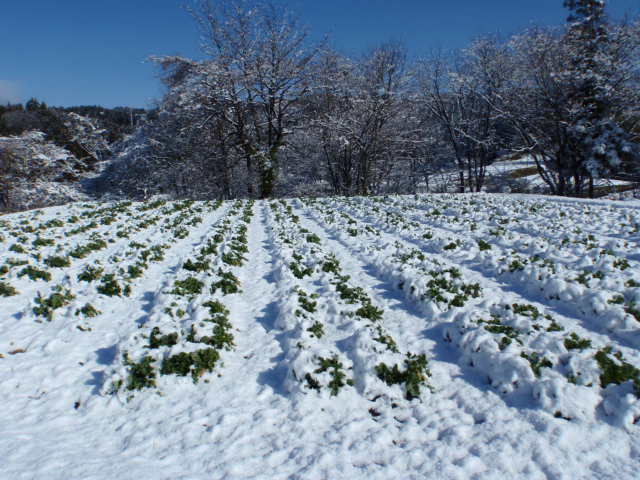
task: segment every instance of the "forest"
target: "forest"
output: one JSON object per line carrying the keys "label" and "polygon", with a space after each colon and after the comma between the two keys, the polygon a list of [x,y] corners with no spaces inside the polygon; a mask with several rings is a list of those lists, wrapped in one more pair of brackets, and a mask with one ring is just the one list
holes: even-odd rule
{"label": "forest", "polygon": [[[143,199],[156,195],[182,199],[264,198],[303,195],[367,195],[430,192],[528,191],[515,179],[490,176],[487,169],[498,160],[526,158],[539,179],[536,192],[568,196],[597,197],[597,185],[611,181],[639,182],[640,24],[637,18],[611,21],[602,0],[564,0],[568,16],[565,25],[533,27],[506,37],[497,34],[481,36],[459,51],[431,51],[420,57],[409,55],[407,45],[393,41],[383,42],[360,56],[350,57],[333,48],[330,37],[314,42],[296,15],[277,3],[202,0],[190,11],[201,38],[201,60],[176,55],[151,57],[160,71],[166,94],[147,110],[90,106],[52,109],[34,99],[23,105],[0,106],[0,136],[39,131],[84,164],[105,161],[97,176],[81,187],[91,195]],[[41,169],[17,168],[15,149],[8,141],[0,142],[4,208],[9,209],[8,184],[24,178],[38,178]],[[444,173],[449,176],[446,186],[433,180]],[[52,176],[64,180],[83,176],[75,170],[72,175]],[[69,125],[85,122],[80,130]]]}
{"label": "forest", "polygon": [[159,105],[157,120],[146,123],[113,165],[111,178],[120,188],[133,194],[160,192],[182,197],[208,198],[265,197],[302,194],[353,195],[412,193],[429,184],[429,177],[442,169],[456,171],[458,192],[480,192],[485,186],[487,165],[506,155],[531,156],[549,194],[591,196],[595,179],[619,176],[638,179],[639,22],[609,22],[603,0],[564,1],[569,15],[565,26],[532,28],[504,39],[494,35],[478,38],[460,52],[434,52],[421,59],[410,58],[404,45],[388,41],[357,58],[348,58],[332,48],[329,40],[313,44],[295,16],[271,4],[250,8],[234,2],[202,2],[192,13],[201,33],[204,61],[170,55],[153,58],[163,70],[167,92]]}

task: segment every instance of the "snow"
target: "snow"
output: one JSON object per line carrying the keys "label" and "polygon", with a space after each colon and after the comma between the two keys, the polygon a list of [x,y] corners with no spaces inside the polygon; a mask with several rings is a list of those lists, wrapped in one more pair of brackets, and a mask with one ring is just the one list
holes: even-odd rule
{"label": "snow", "polygon": [[[640,205],[636,202],[574,200],[532,195],[468,194],[244,202],[81,203],[0,216],[0,286],[16,289],[16,295],[0,296],[0,477],[13,479],[256,478],[568,478],[636,478],[640,466],[639,403],[632,380],[602,383],[603,365],[640,367],[639,319],[634,314],[640,299]],[[192,367],[184,375],[160,373],[170,359],[208,348],[217,351],[213,369]],[[156,386],[128,389],[134,366],[149,358]],[[69,297],[49,315],[34,312],[48,297],[69,291]],[[232,341],[221,346],[202,340],[220,327]],[[152,329],[176,334],[175,339],[152,347]],[[20,274],[28,265],[51,274],[49,281]],[[225,293],[219,283],[226,278],[236,278],[241,292]],[[53,267],[50,257],[68,257],[70,266]],[[120,288],[120,294],[104,294],[109,278]],[[381,364],[401,375],[400,380],[381,374]],[[79,311],[89,303],[100,313],[91,317]],[[77,277],[102,268],[93,282]],[[195,285],[192,291],[179,293],[179,285]],[[211,307],[213,301],[223,305],[228,314]]]}
{"label": "snow", "polygon": [[[499,190],[503,193],[511,193],[515,187],[516,191],[530,192],[539,192],[543,193],[548,191],[548,186],[536,171],[526,172],[537,166],[534,159],[531,155],[525,155],[518,159],[500,159],[485,167],[485,190],[494,191]],[[422,189],[429,192],[457,192],[459,187],[459,170],[451,169],[435,173],[430,177],[428,190],[423,184]],[[594,177],[594,187],[628,186],[633,184],[628,181],[607,178],[602,178],[600,174]],[[622,198],[632,194],[632,192],[610,194],[611,198]]]}

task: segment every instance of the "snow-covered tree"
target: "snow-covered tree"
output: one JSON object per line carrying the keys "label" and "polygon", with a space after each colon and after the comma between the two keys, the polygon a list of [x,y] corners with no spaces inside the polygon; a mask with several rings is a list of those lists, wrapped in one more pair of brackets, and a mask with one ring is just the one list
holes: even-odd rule
{"label": "snow-covered tree", "polygon": [[605,0],[566,0],[564,4],[572,13],[568,18],[568,26],[564,41],[569,51],[569,62],[566,69],[558,74],[570,87],[568,97],[569,105],[568,112],[570,117],[569,128],[571,154],[578,156],[578,174],[588,177],[591,197],[593,193],[593,179],[609,175],[620,169],[624,157],[631,157],[636,154],[636,147],[631,141],[631,135],[622,128],[615,117],[621,108],[618,88],[623,88],[629,66],[624,64],[625,59],[620,57],[620,46],[614,32],[610,32],[605,11]]}
{"label": "snow-covered tree", "polygon": [[[118,154],[117,183],[124,191],[140,196],[157,193],[196,198],[314,194],[364,195],[390,192],[409,193],[431,183],[435,174],[446,173],[447,188],[457,181],[459,191],[476,191],[497,186],[486,183],[487,167],[504,153],[530,154],[550,192],[563,195],[583,195],[597,177],[612,178],[620,168],[632,173],[640,164],[636,143],[640,138],[640,71],[636,68],[640,55],[640,26],[607,23],[602,0],[565,1],[572,14],[565,29],[532,29],[505,41],[490,36],[476,40],[456,56],[437,56],[419,66],[408,61],[403,47],[389,42],[357,58],[348,58],[321,45],[313,45],[295,18],[274,4],[245,0],[200,1],[192,12],[202,35],[203,60],[170,55],[153,59],[163,68],[167,92],[158,108],[158,115],[141,127]],[[7,111],[2,116],[15,123],[33,113]],[[81,143],[83,150],[96,150]]]}
{"label": "snow-covered tree", "polygon": [[459,180],[458,191],[480,191],[484,184],[486,169],[505,148],[505,133],[500,111],[496,105],[504,93],[506,80],[509,74],[506,47],[495,38],[488,37],[475,40],[469,48],[461,52],[458,56],[446,57],[440,53],[424,63],[420,82],[422,99],[427,113],[439,126],[443,135],[442,139],[447,146],[452,165],[457,171]]}
{"label": "snow-covered tree", "polygon": [[502,96],[498,104],[503,117],[518,134],[519,140],[514,146],[531,155],[537,163],[541,175],[552,193],[562,195],[582,195],[587,191],[593,195],[593,179],[610,176],[624,163],[637,158],[637,149],[626,123],[631,106],[637,103],[636,59],[639,46],[636,25],[613,25],[606,21],[603,2],[583,0],[565,3],[572,13],[565,30],[533,29],[510,39],[512,62],[508,93]]}
{"label": "snow-covered tree", "polygon": [[334,52],[326,52],[319,67],[319,82],[309,103],[310,132],[317,144],[315,149],[332,192],[345,195],[363,195],[393,191],[405,191],[410,182],[406,171],[409,158],[410,139],[415,130],[415,121],[407,95],[409,77],[406,70],[406,56],[403,46],[387,42],[357,60],[348,59]]}
{"label": "snow-covered tree", "polygon": [[0,211],[14,211],[63,203],[84,198],[81,186],[77,182],[82,178],[86,171],[85,165],[69,151],[51,142],[43,132],[29,131],[18,136],[0,137]]}
{"label": "snow-covered tree", "polygon": [[299,123],[299,101],[311,91],[313,83],[313,65],[319,51],[319,47],[309,47],[306,32],[292,15],[271,4],[254,5],[230,0],[214,3],[203,1],[193,13],[202,33],[203,51],[208,57],[201,62],[179,57],[163,57],[156,59],[170,74],[168,78],[171,88],[188,86],[181,100],[183,106],[199,117],[197,128],[209,127],[224,131],[225,146],[241,157],[245,163],[247,174],[247,194],[268,197],[273,194],[277,184],[283,150],[287,147],[288,137]]}
{"label": "snow-covered tree", "polygon": [[66,128],[68,129],[70,141],[75,143],[79,148],[85,152],[85,157],[87,156],[99,161],[103,159],[110,151],[110,147],[107,138],[107,130],[99,127],[96,121],[87,117],[79,115],[73,112],[61,112],[62,119]]}

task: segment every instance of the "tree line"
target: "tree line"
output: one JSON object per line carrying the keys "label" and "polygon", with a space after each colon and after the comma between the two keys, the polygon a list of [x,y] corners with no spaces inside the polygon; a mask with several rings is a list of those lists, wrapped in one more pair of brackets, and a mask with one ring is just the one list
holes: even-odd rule
{"label": "tree line", "polygon": [[136,109],[125,107],[108,108],[96,106],[51,107],[35,98],[31,98],[25,103],[0,105],[0,136],[18,136],[29,131],[40,131],[46,135],[47,140],[59,146],[68,150],[80,159],[94,156],[94,152],[89,152],[84,148],[76,132],[78,119],[71,114],[76,114],[91,120],[99,128],[104,131],[105,140],[109,145],[118,142],[126,135],[131,134],[140,123],[142,118],[147,116],[147,112],[143,109]]}
{"label": "tree line", "polygon": [[531,28],[507,38],[491,35],[479,38],[458,53],[434,52],[422,59],[410,59],[403,44],[388,42],[352,59],[329,47],[328,41],[312,42],[296,16],[274,4],[204,0],[191,12],[201,33],[204,60],[173,56],[155,57],[167,89],[155,117],[142,124],[123,146],[104,180],[105,188],[115,188],[134,196],[163,193],[181,197],[208,198],[261,197],[314,194],[361,195],[392,193],[413,193],[430,185],[438,171],[454,172],[458,192],[475,192],[487,187],[487,167],[504,155],[530,156],[549,193],[560,195],[594,195],[594,183],[601,178],[639,179],[639,82],[640,24],[636,21],[614,22],[607,18],[604,0],[564,0],[569,15],[565,26]]}

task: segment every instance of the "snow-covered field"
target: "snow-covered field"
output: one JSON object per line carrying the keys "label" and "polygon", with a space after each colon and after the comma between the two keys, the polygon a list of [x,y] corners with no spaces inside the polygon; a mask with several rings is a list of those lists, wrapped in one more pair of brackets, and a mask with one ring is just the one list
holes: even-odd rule
{"label": "snow-covered field", "polygon": [[76,204],[0,217],[0,478],[5,479],[429,478],[637,479],[640,458],[640,203],[481,194],[402,197],[266,201]]}

